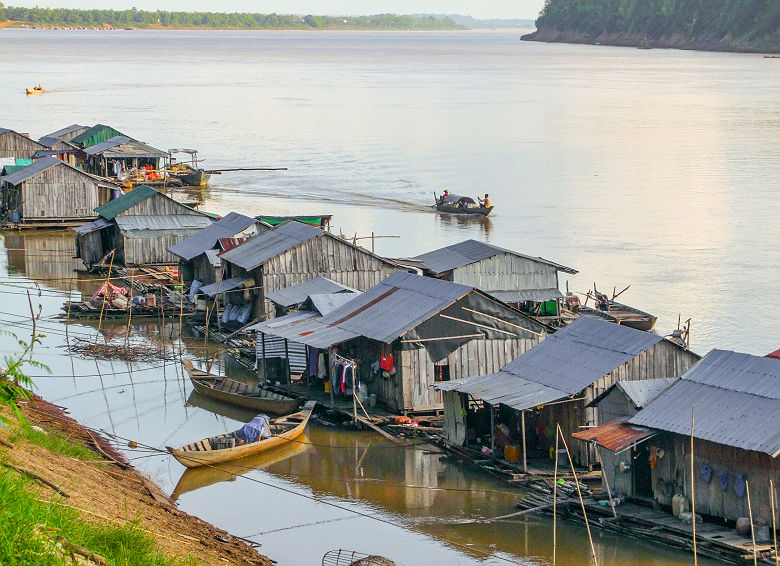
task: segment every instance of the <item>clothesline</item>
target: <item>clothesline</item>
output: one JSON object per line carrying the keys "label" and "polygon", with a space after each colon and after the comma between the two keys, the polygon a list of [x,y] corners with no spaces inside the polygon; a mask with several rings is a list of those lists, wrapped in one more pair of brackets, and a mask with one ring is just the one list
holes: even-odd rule
{"label": "clothesline", "polygon": [[351,365],[352,367],[356,369],[357,367],[357,363],[353,360],[351,360],[340,355],[336,353],[331,354],[335,357],[336,361],[340,361],[345,364]]}

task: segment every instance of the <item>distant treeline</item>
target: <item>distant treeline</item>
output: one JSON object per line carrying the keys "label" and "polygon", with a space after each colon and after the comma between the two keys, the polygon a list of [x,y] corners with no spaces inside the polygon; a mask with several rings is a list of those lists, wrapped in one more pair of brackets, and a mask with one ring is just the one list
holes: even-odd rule
{"label": "distant treeline", "polygon": [[184,12],[129,10],[94,10],[4,7],[0,2],[0,22],[12,21],[41,26],[84,27],[101,27],[105,25],[120,28],[152,28],[159,27],[227,29],[372,29],[395,30],[426,30],[457,29],[457,25],[449,18],[420,17],[386,14],[353,17],[307,16],[270,14],[240,13]]}
{"label": "distant treeline", "polygon": [[566,41],[565,35],[578,36],[583,40],[612,39],[639,37],[657,45],[707,47],[755,50],[780,50],[780,0],[547,0],[544,8],[536,22],[537,30],[529,39],[552,40],[557,34],[561,41]]}

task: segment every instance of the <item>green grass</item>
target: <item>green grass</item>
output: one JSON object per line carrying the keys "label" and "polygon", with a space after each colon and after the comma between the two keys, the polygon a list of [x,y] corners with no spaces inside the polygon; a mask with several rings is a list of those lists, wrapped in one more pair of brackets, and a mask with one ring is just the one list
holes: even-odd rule
{"label": "green grass", "polygon": [[79,545],[105,557],[108,564],[126,566],[181,566],[195,563],[191,561],[183,562],[168,557],[156,550],[154,540],[135,523],[131,522],[122,526],[96,525],[83,521],[75,510],[54,503],[45,503],[38,500],[28,488],[29,482],[13,472],[0,472],[0,566],[35,566],[61,563],[44,540],[34,535],[36,525],[44,525],[51,537],[58,535],[65,536],[71,543]]}
{"label": "green grass", "polygon": [[11,437],[12,442],[22,439],[47,449],[52,452],[69,456],[82,460],[91,460],[96,458],[97,454],[89,448],[81,441],[68,438],[66,435],[55,431],[44,433],[34,430],[28,422],[23,421],[19,423]]}

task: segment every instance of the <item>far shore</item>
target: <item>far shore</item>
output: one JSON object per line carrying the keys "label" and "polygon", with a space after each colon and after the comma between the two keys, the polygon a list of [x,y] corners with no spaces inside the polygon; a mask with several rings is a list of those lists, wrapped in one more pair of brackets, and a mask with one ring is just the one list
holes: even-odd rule
{"label": "far shore", "polygon": [[157,25],[140,28],[130,26],[126,27],[112,27],[58,26],[25,24],[21,22],[0,22],[0,29],[25,29],[37,31],[166,31],[238,31],[261,32],[286,32],[293,31],[306,32],[329,31],[380,32],[490,32],[494,31],[526,33],[531,32],[535,28],[517,27],[495,28],[453,28],[449,29],[431,28],[408,29],[402,28],[384,28],[330,27],[313,29],[309,28],[254,28],[232,27],[176,26],[165,26]]}

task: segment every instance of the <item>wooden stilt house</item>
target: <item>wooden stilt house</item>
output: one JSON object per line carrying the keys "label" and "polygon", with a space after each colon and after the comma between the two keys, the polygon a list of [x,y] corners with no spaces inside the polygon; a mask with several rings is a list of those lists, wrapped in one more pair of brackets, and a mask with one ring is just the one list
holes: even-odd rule
{"label": "wooden stilt house", "polygon": [[[366,383],[366,393],[375,394],[379,402],[396,412],[442,410],[442,395],[433,388],[434,384],[497,370],[508,361],[531,348],[547,336],[548,327],[474,288],[398,271],[359,296],[322,315],[320,309],[302,310],[249,327],[257,332],[258,366],[263,367],[266,339],[273,345],[283,340],[282,352],[289,352],[291,344],[308,347],[310,357],[324,350],[331,364],[331,388],[345,394],[351,386],[343,382],[345,365],[354,369],[353,384]],[[270,380],[285,376],[265,375]]]}
{"label": "wooden stilt house", "polygon": [[31,139],[27,136],[6,128],[0,128],[0,158],[31,159],[36,151],[48,149],[44,145]]}
{"label": "wooden stilt house", "polygon": [[531,445],[543,455],[555,444],[556,428],[559,424],[576,463],[590,467],[597,462],[591,445],[572,438],[573,433],[601,423],[598,408],[587,406],[592,400],[616,382],[680,376],[696,363],[700,357],[678,344],[653,334],[589,317],[581,317],[495,372],[449,383],[435,384],[445,395],[445,416],[444,433],[446,441],[454,445],[475,444],[475,438],[494,438],[496,432],[490,422],[503,422],[510,429],[503,434],[519,446],[524,437],[526,441],[525,454]]}
{"label": "wooden stilt house", "polygon": [[77,254],[89,268],[98,263],[114,250],[114,265],[135,266],[158,265],[175,265],[179,259],[167,249],[210,225],[215,218],[180,203],[148,186],[141,186],[95,209],[98,220],[74,229],[76,233]]}
{"label": "wooden stilt house", "polygon": [[22,225],[66,225],[96,218],[95,208],[109,202],[111,190],[117,187],[82,171],[54,157],[44,157],[36,160],[30,165],[0,178],[0,199],[3,221]]}

